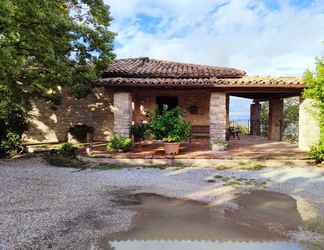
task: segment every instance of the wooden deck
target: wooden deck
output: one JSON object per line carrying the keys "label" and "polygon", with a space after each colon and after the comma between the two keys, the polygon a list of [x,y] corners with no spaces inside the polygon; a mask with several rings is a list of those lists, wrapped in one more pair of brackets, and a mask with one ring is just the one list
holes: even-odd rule
{"label": "wooden deck", "polygon": [[[185,143],[181,145],[181,149],[179,155],[174,156],[174,158],[181,159],[237,159],[241,158],[256,159],[303,159],[307,158],[306,153],[298,149],[298,145],[285,142],[274,142],[262,137],[256,136],[244,136],[239,140],[235,139],[231,139],[229,143],[230,144],[228,150],[221,152],[214,152],[208,149],[208,138],[194,139],[189,143]],[[127,158],[134,159],[138,158],[147,159],[161,159],[170,158],[170,156],[166,156],[164,152],[163,143],[154,141],[145,142],[137,143],[131,151],[126,153],[119,153],[109,154],[105,151],[105,147],[102,145],[95,146],[92,151],[92,155],[99,157],[120,158]]]}

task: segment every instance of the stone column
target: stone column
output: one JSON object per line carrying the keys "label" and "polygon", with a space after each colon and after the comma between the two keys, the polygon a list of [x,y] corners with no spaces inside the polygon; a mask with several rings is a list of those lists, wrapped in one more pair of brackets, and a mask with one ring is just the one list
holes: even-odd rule
{"label": "stone column", "polygon": [[282,129],[283,109],[283,99],[281,98],[273,98],[269,100],[269,117],[268,136],[269,140],[280,141],[282,140]]}
{"label": "stone column", "polygon": [[228,128],[230,123],[230,95],[227,94],[226,97],[226,123],[227,127],[225,128]]}
{"label": "stone column", "polygon": [[114,127],[113,129],[114,133],[127,137],[130,137],[130,131],[132,119],[132,102],[131,93],[127,92],[115,92],[113,98],[113,102],[114,102],[113,106],[114,120]]}
{"label": "stone column", "polygon": [[318,118],[319,114],[319,109],[314,106],[315,102],[314,100],[308,99],[301,99],[300,101],[299,112],[299,148],[303,150],[309,150],[311,146],[312,145],[318,143],[320,140],[320,123]]}
{"label": "stone column", "polygon": [[227,117],[226,112],[226,93],[218,92],[212,92],[210,98],[209,118],[210,128],[209,135],[210,133],[210,141],[211,145],[215,140],[225,140],[226,138],[226,125],[227,127],[226,121]]}
{"label": "stone column", "polygon": [[251,135],[255,135],[260,136],[261,132],[260,125],[260,117],[261,105],[258,100],[254,100],[250,107],[250,133]]}

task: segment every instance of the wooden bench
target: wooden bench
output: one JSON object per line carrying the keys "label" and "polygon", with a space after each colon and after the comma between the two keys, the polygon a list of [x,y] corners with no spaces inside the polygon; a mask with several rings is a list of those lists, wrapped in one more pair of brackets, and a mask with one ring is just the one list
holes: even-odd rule
{"label": "wooden bench", "polygon": [[190,142],[192,138],[208,138],[209,136],[209,126],[199,125],[196,125],[192,126],[192,134],[190,140]]}

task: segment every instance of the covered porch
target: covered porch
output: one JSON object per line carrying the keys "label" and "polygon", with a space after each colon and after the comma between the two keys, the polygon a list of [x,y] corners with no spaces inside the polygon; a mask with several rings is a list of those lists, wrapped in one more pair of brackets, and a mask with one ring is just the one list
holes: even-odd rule
{"label": "covered porch", "polygon": [[[286,142],[282,142],[270,141],[266,138],[259,136],[254,136],[248,135],[243,137],[239,140],[233,139],[229,140],[229,147],[227,151],[215,152],[210,150],[209,145],[209,138],[204,138],[194,139],[190,142],[182,143],[179,155],[173,156],[171,158],[180,159],[258,159],[266,159],[291,160],[306,159],[307,157],[306,153],[300,150],[297,145]],[[122,153],[108,154],[105,149],[105,145],[95,145],[92,151],[92,155],[95,157],[123,158],[136,159],[161,159],[170,158],[170,156],[165,156],[163,145],[161,142],[151,141],[142,142],[136,143],[135,147],[130,152]]]}
{"label": "covered porch", "polygon": [[[147,122],[147,112],[159,108],[165,104],[170,108],[178,106],[183,110],[186,119],[191,122],[193,129],[193,139],[198,139],[200,143],[196,143],[192,139],[190,143],[185,143],[182,152],[203,151],[208,151],[211,144],[228,140],[228,130],[230,126],[230,118],[229,111],[230,97],[234,96],[252,99],[253,103],[250,108],[250,135],[260,136],[260,102],[269,101],[268,133],[267,138],[251,139],[243,140],[233,148],[234,143],[227,152],[213,152],[217,154],[236,154],[233,150],[238,147],[246,148],[244,141],[258,149],[260,141],[269,143],[282,141],[283,102],[284,98],[296,96],[301,97],[304,86],[301,80],[293,77],[278,78],[264,77],[248,77],[244,71],[238,69],[178,63],[144,58],[117,60],[105,74],[103,79],[98,82],[99,85],[113,90],[113,105],[112,110],[114,117],[113,132],[128,137],[132,136],[131,127],[137,124]],[[299,117],[299,148],[306,150],[319,139],[319,127],[309,111],[312,107],[312,101],[301,99]],[[142,150],[145,157],[145,148],[158,152],[158,146],[145,144],[136,146],[133,152],[140,155]],[[194,157],[194,153],[189,154]]]}

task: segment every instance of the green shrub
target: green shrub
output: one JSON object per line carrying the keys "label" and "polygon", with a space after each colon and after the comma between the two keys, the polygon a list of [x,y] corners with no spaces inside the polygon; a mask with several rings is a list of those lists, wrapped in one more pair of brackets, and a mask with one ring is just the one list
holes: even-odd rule
{"label": "green shrub", "polygon": [[77,149],[78,148],[74,147],[71,143],[64,143],[57,151],[58,154],[65,157],[75,157]]}
{"label": "green shrub", "polygon": [[173,109],[168,111],[165,107],[161,113],[158,109],[154,113],[149,113],[150,121],[149,126],[155,138],[159,140],[163,140],[167,142],[181,142],[190,137],[191,135],[191,123],[185,120],[182,111],[178,108]]}
{"label": "green shrub", "polygon": [[131,132],[134,137],[135,140],[138,141],[146,139],[149,135],[150,134],[149,125],[144,123],[138,123],[140,124],[136,124],[131,127]]}
{"label": "green shrub", "polygon": [[310,150],[309,154],[312,159],[315,160],[316,163],[320,163],[324,161],[324,143],[318,143],[320,144],[313,145]]}
{"label": "green shrub", "polygon": [[90,166],[87,162],[82,161],[74,157],[68,157],[55,153],[53,154],[51,154],[45,157],[45,159],[49,164],[53,166],[71,168],[84,169]]}
{"label": "green shrub", "polygon": [[19,95],[17,95],[9,90],[6,86],[0,84],[0,157],[8,157],[20,152],[22,148],[21,143],[21,136],[27,128],[27,124],[26,120],[27,116],[27,112],[23,106],[23,103]]}
{"label": "green shrub", "polygon": [[69,131],[72,136],[80,142],[86,142],[87,138],[87,134],[89,133],[93,133],[94,132],[94,128],[86,125],[75,125],[77,126],[71,127]]}
{"label": "green shrub", "polygon": [[9,132],[6,136],[6,138],[0,142],[0,157],[3,156],[9,156],[10,157],[15,155],[22,151],[23,149],[21,141],[21,136],[15,133]]}
{"label": "green shrub", "polygon": [[127,137],[124,137],[120,135],[116,134],[114,134],[111,140],[108,142],[107,147],[106,146],[108,152],[121,151],[127,151],[132,147],[133,143],[131,139]]}

